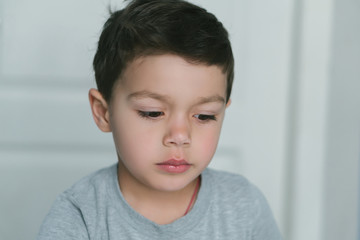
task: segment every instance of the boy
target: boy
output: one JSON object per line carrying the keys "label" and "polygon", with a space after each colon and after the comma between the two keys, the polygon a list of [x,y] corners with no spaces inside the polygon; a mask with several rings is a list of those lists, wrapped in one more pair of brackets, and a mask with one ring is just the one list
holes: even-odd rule
{"label": "boy", "polygon": [[214,16],[201,8],[181,0],[134,0],[124,9],[113,13],[104,26],[93,63],[98,90],[90,89],[89,96],[93,117],[100,130],[112,133],[118,157],[117,164],[86,177],[58,197],[43,224],[37,239],[245,239],[281,239],[280,235],[269,208],[262,194],[241,176],[212,170],[206,168],[215,153],[226,108],[230,103],[234,63],[231,47],[226,30]]}

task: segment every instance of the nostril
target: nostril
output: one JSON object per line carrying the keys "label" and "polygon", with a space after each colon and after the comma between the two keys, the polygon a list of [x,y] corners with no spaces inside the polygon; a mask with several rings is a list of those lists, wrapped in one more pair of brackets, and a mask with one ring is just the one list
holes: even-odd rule
{"label": "nostril", "polygon": [[164,145],[173,146],[186,146],[190,144],[191,142],[191,129],[189,125],[184,123],[186,122],[184,121],[174,121],[176,122],[171,122],[168,127],[167,131],[164,136],[163,143]]}
{"label": "nostril", "polygon": [[166,140],[165,139],[165,144],[168,145],[175,145],[177,146],[190,145],[190,139],[188,138],[181,138],[173,139],[175,138],[170,138]]}

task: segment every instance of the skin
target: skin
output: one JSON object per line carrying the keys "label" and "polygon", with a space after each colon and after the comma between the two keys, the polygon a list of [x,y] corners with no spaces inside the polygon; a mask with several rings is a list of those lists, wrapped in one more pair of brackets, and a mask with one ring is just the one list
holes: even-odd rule
{"label": "skin", "polygon": [[[198,177],[210,162],[215,152],[218,142],[226,108],[231,102],[225,103],[226,95],[226,76],[218,66],[212,66],[190,63],[177,55],[157,55],[137,58],[129,64],[124,73],[114,86],[112,99],[109,104],[105,101],[100,93],[95,89],[89,90],[89,97],[94,119],[99,129],[105,132],[112,132],[118,156],[119,165],[118,172],[119,186],[127,202],[138,212],[147,218],[159,224],[167,224],[183,216],[192,196]],[[185,160],[190,164],[190,168],[182,173],[169,173],[160,168],[158,164],[170,159]]]}

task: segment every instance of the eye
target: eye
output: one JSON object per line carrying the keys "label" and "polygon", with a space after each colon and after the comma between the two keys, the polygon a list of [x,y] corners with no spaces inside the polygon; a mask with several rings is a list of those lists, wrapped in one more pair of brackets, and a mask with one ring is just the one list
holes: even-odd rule
{"label": "eye", "polygon": [[159,117],[164,115],[164,113],[159,111],[138,111],[138,114],[142,117],[151,119],[155,119]]}
{"label": "eye", "polygon": [[215,115],[199,114],[197,114],[193,116],[201,121],[203,121],[206,122],[204,121],[216,120],[216,119]]}

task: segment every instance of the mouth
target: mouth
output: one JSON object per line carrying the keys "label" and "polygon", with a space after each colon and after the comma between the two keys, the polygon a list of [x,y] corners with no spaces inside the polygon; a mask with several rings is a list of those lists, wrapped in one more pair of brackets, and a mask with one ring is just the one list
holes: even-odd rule
{"label": "mouth", "polygon": [[160,170],[164,171],[168,173],[183,173],[187,171],[187,170],[193,165],[184,160],[179,160],[172,159],[159,163],[156,164]]}

